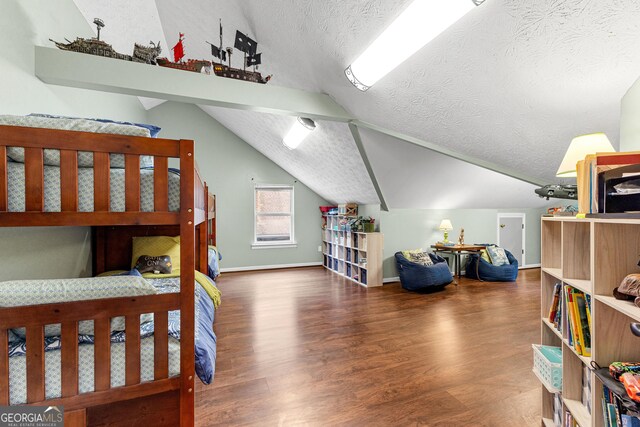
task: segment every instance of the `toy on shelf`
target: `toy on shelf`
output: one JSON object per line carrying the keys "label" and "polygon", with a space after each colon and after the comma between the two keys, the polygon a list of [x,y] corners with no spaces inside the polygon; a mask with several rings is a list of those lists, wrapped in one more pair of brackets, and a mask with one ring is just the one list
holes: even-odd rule
{"label": "toy on shelf", "polygon": [[[216,76],[257,83],[266,84],[272,78],[272,74],[265,77],[255,69],[261,64],[261,57],[262,53],[257,53],[257,42],[241,32],[236,30],[234,48],[244,53],[243,69],[231,67],[231,59],[233,52],[233,48],[229,47],[223,49],[223,29],[220,19],[220,43],[218,47],[212,43],[207,42],[211,47],[211,53],[213,57],[218,59],[220,62],[213,61],[213,71]],[[247,70],[247,67],[252,67],[253,70]]]}
{"label": "toy on shelf", "polygon": [[105,26],[104,22],[99,18],[95,18],[93,22],[97,27],[97,37],[87,39],[78,37],[73,42],[66,39],[67,43],[58,42],[49,38],[60,50],[70,51],[98,56],[118,59],[127,61],[143,63],[153,65],[157,65],[157,59],[161,52],[160,42],[156,43],[150,42],[150,46],[146,46],[135,43],[134,48],[133,55],[122,54],[115,51],[111,45],[100,39],[100,31]]}
{"label": "toy on shelf", "polygon": [[179,39],[175,46],[172,49],[174,57],[174,63],[165,57],[156,59],[159,66],[199,73],[205,72],[205,74],[210,74],[212,66],[212,62],[205,60],[199,60],[189,59],[184,62],[183,59],[185,55],[184,52],[184,45],[183,43],[185,35],[184,33],[179,33]]}

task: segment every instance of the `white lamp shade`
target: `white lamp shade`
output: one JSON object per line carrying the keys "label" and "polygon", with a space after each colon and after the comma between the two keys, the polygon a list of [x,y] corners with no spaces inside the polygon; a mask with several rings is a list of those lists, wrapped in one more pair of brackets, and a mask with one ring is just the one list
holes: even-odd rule
{"label": "white lamp shade", "polygon": [[615,152],[614,148],[607,137],[604,133],[596,133],[575,137],[572,141],[555,176],[560,177],[577,177],[576,165],[578,161],[583,160],[587,155],[599,153]]}
{"label": "white lamp shade", "polygon": [[439,227],[439,229],[444,231],[448,231],[453,229],[451,221],[448,219],[443,219]]}

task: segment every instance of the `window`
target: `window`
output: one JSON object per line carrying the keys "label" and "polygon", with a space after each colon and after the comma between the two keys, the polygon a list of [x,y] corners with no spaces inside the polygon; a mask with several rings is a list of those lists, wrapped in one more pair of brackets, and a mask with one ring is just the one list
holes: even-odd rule
{"label": "window", "polygon": [[255,219],[254,226],[254,248],[277,247],[290,247],[295,246],[294,233],[294,190],[292,186],[272,185],[256,185],[254,192]]}

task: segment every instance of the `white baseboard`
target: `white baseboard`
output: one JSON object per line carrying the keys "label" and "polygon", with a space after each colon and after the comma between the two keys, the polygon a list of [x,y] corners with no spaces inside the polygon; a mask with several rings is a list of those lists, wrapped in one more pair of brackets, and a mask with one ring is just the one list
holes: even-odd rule
{"label": "white baseboard", "polygon": [[304,267],[317,266],[321,266],[324,264],[320,261],[316,262],[302,263],[291,264],[269,265],[255,266],[237,267],[221,268],[220,271],[221,273],[230,272],[253,271],[264,270],[278,269],[293,268]]}
{"label": "white baseboard", "polygon": [[395,276],[397,277],[393,277],[385,278],[383,280],[383,285],[384,283],[388,283],[399,282],[400,281],[399,277]]}
{"label": "white baseboard", "polygon": [[541,264],[539,263],[537,264],[531,264],[520,266],[519,269],[525,269],[540,268],[541,266]]}

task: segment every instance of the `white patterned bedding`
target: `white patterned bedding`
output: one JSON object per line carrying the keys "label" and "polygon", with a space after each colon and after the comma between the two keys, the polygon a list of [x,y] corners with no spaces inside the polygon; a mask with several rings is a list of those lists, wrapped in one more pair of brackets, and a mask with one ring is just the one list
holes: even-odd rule
{"label": "white patterned bedding", "polygon": [[[8,162],[8,212],[25,212],[25,180],[24,163]],[[60,168],[55,166],[44,166],[44,212],[61,212],[60,187]],[[78,212],[92,212],[94,208],[94,173],[92,168],[78,168]],[[110,172],[110,211],[115,212],[125,212],[125,170],[112,168]],[[141,169],[140,174],[140,193],[141,211],[148,212],[154,211],[154,171],[150,169]],[[169,172],[168,181],[169,186],[168,191],[169,211],[175,212],[179,210],[180,202],[180,178],[178,174]]]}
{"label": "white patterned bedding", "polygon": [[[9,383],[10,405],[17,405],[26,403],[27,398],[26,381],[26,357],[9,357],[10,385]],[[45,391],[46,399],[61,398],[61,350],[45,352]],[[94,390],[94,346],[89,344],[79,345],[79,380],[78,384],[80,393],[86,393]],[[125,386],[125,343],[111,343],[111,387]],[[141,338],[141,382],[154,380],[154,337]],[[169,336],[169,376],[180,375],[180,342]]]}

